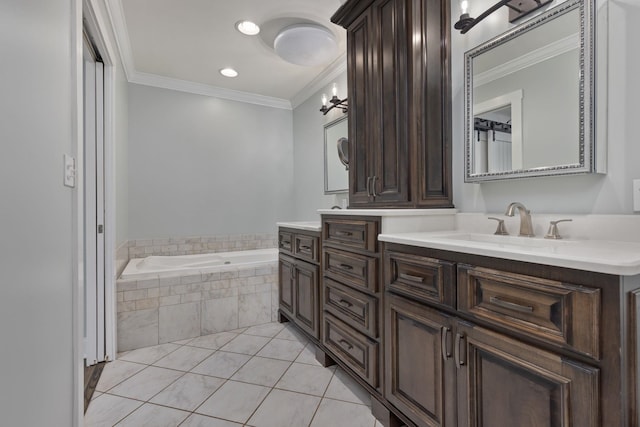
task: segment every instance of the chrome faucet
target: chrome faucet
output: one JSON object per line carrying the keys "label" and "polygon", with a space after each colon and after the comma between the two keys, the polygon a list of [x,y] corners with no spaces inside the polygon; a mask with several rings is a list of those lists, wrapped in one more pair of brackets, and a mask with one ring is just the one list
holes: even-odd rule
{"label": "chrome faucet", "polygon": [[522,203],[518,202],[512,202],[508,207],[506,211],[505,215],[512,217],[515,213],[515,209],[519,209],[518,210],[521,219],[519,236],[532,237],[534,236],[533,229],[530,212]]}

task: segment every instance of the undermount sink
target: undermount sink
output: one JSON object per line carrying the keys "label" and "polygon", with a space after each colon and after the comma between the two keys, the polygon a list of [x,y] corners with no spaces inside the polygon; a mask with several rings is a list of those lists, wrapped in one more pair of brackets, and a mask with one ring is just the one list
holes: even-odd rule
{"label": "undermount sink", "polygon": [[559,240],[525,237],[506,235],[497,235],[473,233],[434,234],[433,238],[438,239],[451,240],[463,242],[488,244],[491,245],[496,245],[503,248],[510,246],[532,249],[536,248],[541,249],[555,249],[559,247],[563,247],[569,245],[574,245],[580,243],[579,241]]}

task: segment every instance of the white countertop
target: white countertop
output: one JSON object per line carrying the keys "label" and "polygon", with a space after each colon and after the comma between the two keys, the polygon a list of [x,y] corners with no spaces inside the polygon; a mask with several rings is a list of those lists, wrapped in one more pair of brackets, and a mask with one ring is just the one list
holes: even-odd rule
{"label": "white countertop", "polygon": [[424,216],[451,215],[455,215],[458,211],[454,208],[448,208],[444,209],[320,209],[317,211],[319,214],[344,215],[371,216],[390,217]]}
{"label": "white countertop", "polygon": [[279,227],[283,227],[303,230],[321,232],[321,223],[318,221],[294,221],[292,222],[278,222],[275,224]]}
{"label": "white countertop", "polygon": [[378,235],[379,241],[478,255],[521,261],[617,275],[640,275],[640,243],[602,240],[556,240],[510,236],[497,236],[471,233],[457,230],[453,231],[391,233]]}

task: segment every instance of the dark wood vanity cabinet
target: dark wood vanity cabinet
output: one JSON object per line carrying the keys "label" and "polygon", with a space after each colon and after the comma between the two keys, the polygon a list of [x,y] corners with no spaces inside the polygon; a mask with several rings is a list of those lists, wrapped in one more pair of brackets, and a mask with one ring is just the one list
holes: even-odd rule
{"label": "dark wood vanity cabinet", "polygon": [[[635,380],[638,364],[633,345],[628,347],[626,336],[637,337],[637,304],[630,311],[630,331],[625,332],[627,302],[620,277],[393,244],[384,244],[384,398],[395,413],[410,425],[423,426],[525,427],[558,426],[635,426]],[[419,259],[424,259],[423,274],[409,265],[420,265]],[[454,289],[454,300],[442,297]],[[412,279],[408,288],[406,274]],[[631,286],[640,287],[638,280]]]}
{"label": "dark wood vanity cabinet", "polygon": [[349,0],[337,11],[331,20],[347,29],[348,92],[349,104],[349,205],[353,207],[451,207],[450,110],[449,43],[449,2],[445,0]]}
{"label": "dark wood vanity cabinet", "polygon": [[320,315],[319,294],[320,274],[319,259],[320,237],[319,233],[281,228],[279,232],[279,273],[278,277],[279,293],[279,313],[294,323],[314,339],[319,340],[320,336]]}

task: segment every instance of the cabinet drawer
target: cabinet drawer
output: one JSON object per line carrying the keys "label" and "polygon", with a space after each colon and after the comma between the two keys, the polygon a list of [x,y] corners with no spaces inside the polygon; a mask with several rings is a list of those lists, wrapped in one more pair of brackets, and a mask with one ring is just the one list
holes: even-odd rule
{"label": "cabinet drawer", "polygon": [[377,274],[378,259],[362,255],[329,248],[325,248],[323,261],[325,273],[330,275],[349,285],[375,293],[378,288],[377,284],[378,280]]}
{"label": "cabinet drawer", "polygon": [[356,373],[375,389],[378,385],[378,343],[370,339],[341,322],[330,314],[325,313],[324,320],[323,343],[335,356],[345,363]]}
{"label": "cabinet drawer", "polygon": [[385,283],[388,290],[417,300],[436,303],[455,308],[456,289],[455,274],[455,263],[448,262],[426,257],[390,251],[385,253]]}
{"label": "cabinet drawer", "polygon": [[311,261],[318,262],[319,260],[318,249],[319,238],[313,236],[301,234],[295,234],[293,242],[294,242],[293,247],[294,254],[298,257],[302,259],[306,259]]}
{"label": "cabinet drawer", "polygon": [[355,290],[325,277],[323,291],[323,308],[349,325],[373,338],[377,338],[378,334],[378,300],[374,297]]}
{"label": "cabinet drawer", "polygon": [[284,231],[279,231],[279,238],[278,238],[280,251],[287,252],[292,254],[293,252],[293,233],[288,232]]}
{"label": "cabinet drawer", "polygon": [[359,249],[374,252],[377,250],[377,236],[379,232],[379,221],[375,220],[332,219],[324,219],[323,227],[324,239],[326,243],[338,245],[353,249]]}
{"label": "cabinet drawer", "polygon": [[464,265],[458,265],[458,309],[485,321],[529,334],[539,339],[568,347],[598,359],[600,355],[600,327],[601,299],[600,290],[541,278]]}

